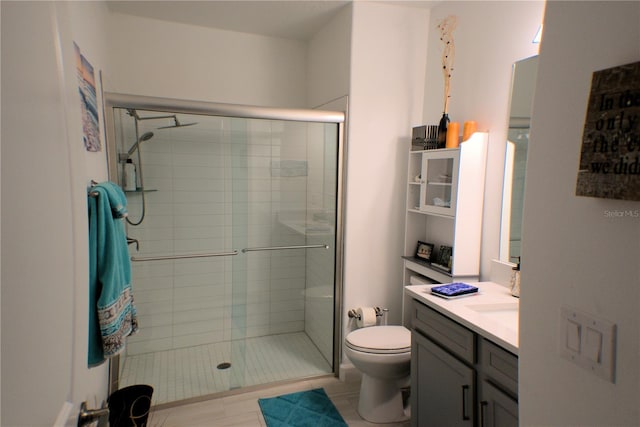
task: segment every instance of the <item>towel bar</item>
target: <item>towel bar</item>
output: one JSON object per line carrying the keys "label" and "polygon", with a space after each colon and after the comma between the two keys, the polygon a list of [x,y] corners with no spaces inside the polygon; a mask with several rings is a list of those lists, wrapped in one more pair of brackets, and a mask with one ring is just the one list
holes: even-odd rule
{"label": "towel bar", "polygon": [[[88,194],[89,197],[94,197],[92,198],[98,197],[99,193],[95,191],[90,191]],[[90,182],[90,186],[92,187],[98,184],[98,182],[94,180],[91,180]]]}
{"label": "towel bar", "polygon": [[135,244],[136,246],[136,251],[139,251],[139,240],[127,236],[126,238],[127,240],[127,245]]}

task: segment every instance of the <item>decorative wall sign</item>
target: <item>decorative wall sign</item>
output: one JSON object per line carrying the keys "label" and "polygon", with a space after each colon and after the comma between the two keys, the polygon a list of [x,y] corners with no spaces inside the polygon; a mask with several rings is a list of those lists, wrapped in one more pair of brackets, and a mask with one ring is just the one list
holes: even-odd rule
{"label": "decorative wall sign", "polygon": [[584,129],[579,172],[577,178],[576,195],[583,196],[640,201],[640,62],[629,64],[594,72]]}
{"label": "decorative wall sign", "polygon": [[83,139],[84,145],[87,151],[96,152],[101,151],[101,147],[96,84],[93,66],[89,62],[81,53],[80,49],[75,42],[74,46],[79,95],[80,93],[83,134]]}

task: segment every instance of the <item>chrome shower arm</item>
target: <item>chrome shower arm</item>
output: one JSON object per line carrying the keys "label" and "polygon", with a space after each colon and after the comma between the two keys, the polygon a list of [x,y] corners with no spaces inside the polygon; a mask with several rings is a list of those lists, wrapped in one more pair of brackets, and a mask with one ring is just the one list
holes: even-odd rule
{"label": "chrome shower arm", "polygon": [[141,117],[136,117],[137,120],[144,120],[163,119],[169,118],[173,119],[176,119],[176,115],[166,115],[164,116],[159,116]]}
{"label": "chrome shower arm", "polygon": [[160,119],[169,118],[173,118],[176,116],[174,115],[154,116],[144,117],[140,117],[137,112],[137,110],[132,108],[128,108],[127,111],[128,114],[133,117],[137,120],[139,121],[143,120]]}

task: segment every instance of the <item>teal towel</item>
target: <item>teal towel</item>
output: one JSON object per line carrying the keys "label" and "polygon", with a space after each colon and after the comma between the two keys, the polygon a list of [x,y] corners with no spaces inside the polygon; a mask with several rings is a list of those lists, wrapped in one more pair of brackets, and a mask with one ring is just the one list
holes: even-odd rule
{"label": "teal towel", "polygon": [[131,268],[123,218],[127,216],[126,198],[120,187],[108,181],[92,187],[91,191],[96,197],[89,197],[89,253],[90,257],[89,268],[89,335],[88,366],[100,365],[106,358],[116,355],[124,349],[126,337],[137,330],[137,319],[131,287]]}

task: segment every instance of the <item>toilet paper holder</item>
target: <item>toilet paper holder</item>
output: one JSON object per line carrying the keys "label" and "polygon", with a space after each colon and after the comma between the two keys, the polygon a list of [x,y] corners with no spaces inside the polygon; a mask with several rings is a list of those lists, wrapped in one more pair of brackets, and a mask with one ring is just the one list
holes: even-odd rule
{"label": "toilet paper holder", "polygon": [[[388,308],[373,307],[376,313],[376,317],[382,317],[382,321],[381,324],[386,326],[387,322],[387,316],[386,316],[389,310]],[[360,320],[360,316],[357,312],[356,309],[352,309],[347,312],[349,313],[348,314],[349,318],[354,318]]]}

